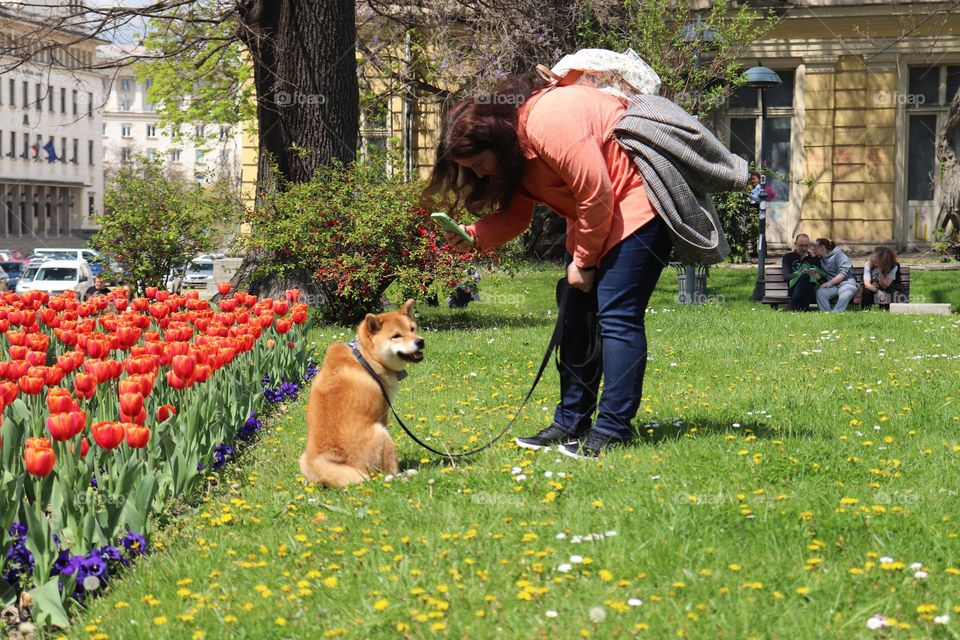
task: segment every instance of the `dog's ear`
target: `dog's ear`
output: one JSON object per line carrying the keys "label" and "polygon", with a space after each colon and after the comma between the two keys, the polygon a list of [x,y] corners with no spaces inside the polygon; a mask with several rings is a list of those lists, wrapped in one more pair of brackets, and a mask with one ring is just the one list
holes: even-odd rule
{"label": "dog's ear", "polygon": [[411,298],[406,301],[401,308],[402,313],[409,317],[409,318],[413,319],[413,315],[412,311],[415,303],[415,300]]}
{"label": "dog's ear", "polygon": [[376,333],[381,328],[381,324],[380,320],[376,315],[372,314],[367,314],[364,320],[364,324],[369,334],[372,335]]}

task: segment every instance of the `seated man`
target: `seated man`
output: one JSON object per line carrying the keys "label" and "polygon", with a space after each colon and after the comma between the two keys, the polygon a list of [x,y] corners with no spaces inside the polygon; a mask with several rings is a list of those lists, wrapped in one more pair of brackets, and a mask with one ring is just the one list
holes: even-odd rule
{"label": "seated man", "polygon": [[809,311],[811,306],[816,300],[816,291],[819,283],[823,277],[824,273],[820,268],[820,259],[812,254],[810,250],[810,240],[807,234],[800,233],[796,236],[793,250],[785,255],[782,260],[781,271],[783,279],[787,282],[790,299],[788,310],[795,311]]}

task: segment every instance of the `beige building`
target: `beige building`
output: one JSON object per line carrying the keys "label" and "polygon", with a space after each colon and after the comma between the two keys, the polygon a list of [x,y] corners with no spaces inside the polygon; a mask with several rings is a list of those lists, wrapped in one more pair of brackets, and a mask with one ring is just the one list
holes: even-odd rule
{"label": "beige building", "polygon": [[[102,74],[85,70],[92,64],[99,39],[89,39],[78,43],[38,54],[31,62],[17,66],[11,57],[0,57],[0,240],[0,245],[27,253],[36,247],[78,245],[93,232],[92,215],[103,208],[103,169],[100,143],[101,115],[97,107],[102,100]],[[9,2],[0,5],[0,50],[11,50],[21,45],[45,20],[63,9],[64,4],[50,0],[45,8],[41,2],[31,2],[29,7]],[[67,29],[47,35],[49,42],[67,42],[85,34]]]}
{"label": "beige building", "polygon": [[[943,122],[951,98],[960,88],[960,14],[953,3],[933,1],[894,2],[815,0],[798,2],[776,28],[751,48],[745,63],[752,66],[758,60],[779,73],[784,85],[767,91],[767,125],[763,140],[765,165],[790,176],[788,180],[774,180],[775,197],[768,214],[768,238],[771,246],[788,246],[797,232],[832,238],[846,246],[864,248],[883,243],[901,250],[927,246],[933,238],[941,194],[933,141]],[[760,114],[755,90],[741,90],[718,119],[719,131],[732,150],[754,159],[759,152]],[[953,147],[960,150],[960,137],[954,136]]]}

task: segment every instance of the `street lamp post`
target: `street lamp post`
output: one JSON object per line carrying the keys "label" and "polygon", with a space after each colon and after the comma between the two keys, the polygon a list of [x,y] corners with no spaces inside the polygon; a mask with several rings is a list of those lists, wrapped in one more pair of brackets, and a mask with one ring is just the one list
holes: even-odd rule
{"label": "street lamp post", "polygon": [[[701,15],[697,14],[695,23],[686,24],[682,29],[680,37],[683,41],[696,43],[694,66],[695,72],[699,72],[701,65],[702,48],[711,46],[719,37],[716,29],[710,27],[704,28]],[[696,265],[686,263],[684,267],[685,279],[685,296],[680,296],[680,303],[695,304],[699,302],[696,297]]]}
{"label": "street lamp post", "polygon": [[757,89],[761,108],[761,116],[760,131],[758,142],[759,151],[757,169],[760,174],[760,196],[758,206],[759,224],[758,253],[758,267],[757,278],[751,300],[760,301],[763,297],[765,274],[766,248],[766,203],[767,199],[766,176],[762,171],[763,163],[763,136],[766,125],[766,110],[765,89],[781,85],[781,80],[776,72],[761,65],[758,60],[758,65],[745,71],[743,76],[746,80],[744,86]]}

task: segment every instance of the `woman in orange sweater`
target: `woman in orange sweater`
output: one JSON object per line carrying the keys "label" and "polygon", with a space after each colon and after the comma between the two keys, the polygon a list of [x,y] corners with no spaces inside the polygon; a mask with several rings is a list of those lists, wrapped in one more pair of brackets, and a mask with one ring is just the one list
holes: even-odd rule
{"label": "woman in orange sweater", "polygon": [[[646,306],[672,247],[667,228],[651,207],[639,170],[613,136],[613,129],[627,107],[622,100],[590,87],[575,85],[545,89],[537,80],[517,76],[494,93],[458,103],[450,110],[444,121],[428,193],[454,193],[454,207],[462,206],[473,213],[491,212],[465,229],[473,239],[473,245],[448,232],[446,240],[457,251],[498,247],[521,234],[530,224],[535,203],[544,203],[567,220],[566,234],[568,301],[560,361],[561,396],[551,426],[533,436],[516,439],[519,446],[535,449],[558,444],[561,452],[574,457],[594,457],[610,446],[627,442],[637,434],[631,423],[640,405],[647,354],[644,324]],[[587,336],[596,334],[595,322],[599,321],[600,357],[589,358]],[[597,404],[601,375],[605,386]]]}

